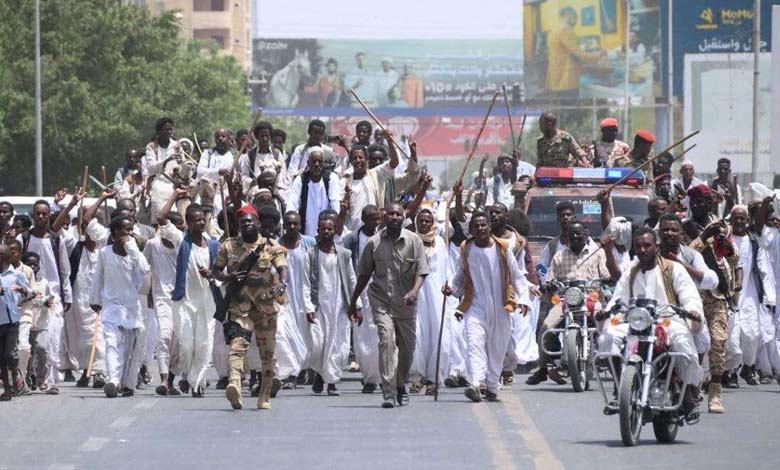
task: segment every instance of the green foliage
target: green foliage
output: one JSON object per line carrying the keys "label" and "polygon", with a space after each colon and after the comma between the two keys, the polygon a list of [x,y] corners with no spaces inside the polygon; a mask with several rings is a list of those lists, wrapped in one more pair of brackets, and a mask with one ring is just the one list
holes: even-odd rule
{"label": "green foliage", "polygon": [[[220,56],[214,47],[206,48],[195,42],[187,43],[179,38],[180,26],[174,12],[169,11],[159,16],[152,16],[148,10],[113,0],[41,0],[44,192],[51,195],[56,188],[77,185],[84,165],[90,165],[92,175],[98,176],[100,166],[105,165],[110,176],[124,163],[124,153],[130,148],[143,148],[152,136],[156,119],[165,115],[176,120],[175,136],[192,138],[193,130],[210,139],[218,126],[233,129],[248,126],[251,119],[245,74],[233,58]],[[34,117],[34,12],[33,1],[0,0],[0,62],[0,152],[0,194],[31,194],[34,189],[35,122]]]}

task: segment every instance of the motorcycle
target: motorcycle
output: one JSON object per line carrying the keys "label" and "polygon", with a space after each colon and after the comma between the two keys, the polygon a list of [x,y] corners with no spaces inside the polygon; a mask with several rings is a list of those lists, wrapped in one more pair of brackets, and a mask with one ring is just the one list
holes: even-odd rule
{"label": "motorcycle", "polygon": [[[645,423],[652,422],[656,441],[669,444],[675,440],[679,429],[686,421],[681,408],[689,384],[683,382],[674,370],[677,361],[685,358],[685,353],[672,352],[668,329],[675,314],[683,319],[691,317],[686,311],[673,305],[660,306],[652,299],[635,299],[629,307],[619,304],[606,315],[613,314],[609,322],[614,326],[627,322],[628,329],[621,354],[602,352],[595,354],[593,358],[594,365],[601,360],[608,362],[617,395],[616,400],[609,401],[601,375],[597,376],[600,388],[606,404],[604,411],[606,415],[619,414],[620,435],[625,446],[635,446],[638,442],[642,427]],[[694,420],[687,424],[695,424]]]}
{"label": "motorcycle", "polygon": [[[590,380],[594,374],[590,359],[593,351],[597,349],[595,312],[600,309],[601,281],[595,280],[589,282],[582,280],[570,280],[565,282],[553,281],[548,282],[547,289],[552,293],[551,300],[552,305],[561,303],[563,311],[563,322],[562,327],[548,329],[542,337],[541,346],[545,353],[554,358],[559,356],[561,366],[568,374],[571,379],[572,387],[575,392],[582,392],[590,389]],[[562,335],[563,339],[560,350],[549,350],[548,345],[557,343]]]}

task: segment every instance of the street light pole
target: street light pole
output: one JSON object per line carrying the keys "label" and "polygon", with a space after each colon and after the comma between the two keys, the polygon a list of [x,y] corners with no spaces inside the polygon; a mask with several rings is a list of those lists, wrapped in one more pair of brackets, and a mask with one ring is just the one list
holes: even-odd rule
{"label": "street light pole", "polygon": [[624,112],[623,125],[627,136],[630,131],[629,126],[629,51],[630,46],[629,42],[631,22],[631,0],[626,0],[625,48],[624,81]]}
{"label": "street light pole", "polygon": [[761,0],[755,0],[754,6],[753,31],[754,74],[753,90],[752,143],[752,177],[753,181],[757,181],[758,168],[759,162],[758,158],[759,148],[759,69],[760,47],[760,24]]}
{"label": "street light pole", "polygon": [[670,144],[675,141],[674,138],[674,66],[673,62],[674,58],[673,51],[673,0],[669,0],[668,5],[668,38],[667,42],[668,62],[667,87],[668,85],[668,143]]}
{"label": "street light pole", "polygon": [[42,138],[42,128],[41,63],[40,51],[41,43],[40,20],[40,0],[35,0],[34,5],[35,13],[34,23],[35,21],[35,116],[36,122],[35,147],[35,195],[42,198],[43,192],[43,180],[42,163],[43,159]]}

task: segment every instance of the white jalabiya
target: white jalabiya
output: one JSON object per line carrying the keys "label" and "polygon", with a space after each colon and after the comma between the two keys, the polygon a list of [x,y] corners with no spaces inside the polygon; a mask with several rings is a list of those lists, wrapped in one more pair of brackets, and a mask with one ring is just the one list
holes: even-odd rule
{"label": "white jalabiya", "polygon": [[[447,260],[447,253],[444,240],[437,236],[432,247],[426,247],[430,270],[430,275],[426,276],[418,297],[417,308],[417,326],[416,343],[411,373],[431,382],[435,379],[439,332],[440,328],[442,303],[445,299],[440,289],[451,275]],[[445,317],[442,335],[441,350],[439,366],[439,382],[443,382],[450,367],[450,356],[452,336],[452,324],[455,320],[451,312],[448,313],[445,306]]]}
{"label": "white jalabiya", "polygon": [[[298,336],[303,342],[304,347],[302,356],[298,358],[301,364],[302,369],[310,368],[310,359],[311,349],[313,344],[310,331],[306,317],[306,305],[304,299],[309,297],[309,288],[308,279],[305,275],[307,260],[307,253],[302,241],[296,248],[287,250],[287,259],[288,281],[287,285],[288,303],[290,315],[298,331]],[[277,323],[277,332],[279,332],[279,326]],[[279,361],[277,357],[277,366]]]}
{"label": "white jalabiya", "polygon": [[[766,250],[759,247],[757,251],[757,260],[754,260],[753,250],[748,235],[740,236],[735,235],[734,240],[739,253],[739,264],[743,267],[742,289],[739,295],[739,309],[729,319],[729,336],[726,349],[726,368],[735,369],[741,364],[748,366],[754,365],[756,361],[760,339],[759,317],[762,306],[759,297],[759,282],[764,293],[763,305],[774,305],[775,293],[774,281]],[[751,270],[755,261],[759,272],[757,277]]]}
{"label": "white jalabiya", "polygon": [[149,272],[149,266],[145,258],[138,248],[133,238],[123,246],[128,253],[124,257],[114,253],[112,245],[100,249],[97,269],[90,297],[90,303],[101,305],[101,324],[106,347],[105,356],[107,380],[122,388],[134,389],[142,359],[141,334],[143,330],[143,318],[138,296],[144,275]]}
{"label": "white jalabiya", "polygon": [[[467,377],[468,373],[467,362],[468,348],[465,335],[464,322],[455,320],[452,324],[451,339],[449,352],[450,354],[450,368],[446,375],[454,377]],[[460,249],[455,243],[450,243],[449,249],[450,253],[450,272],[453,273],[460,269]],[[458,300],[453,296],[448,296],[447,315],[454,315],[458,305]]]}
{"label": "white jalabiya", "polygon": [[[666,331],[673,351],[685,354],[685,360],[678,360],[676,368],[681,377],[686,383],[699,386],[705,372],[699,364],[697,350],[694,340],[694,333],[706,327],[703,323],[693,323],[692,329],[687,322],[675,315]],[[637,298],[655,299],[660,307],[671,303],[667,297],[660,268],[657,266],[651,270],[644,272],[640,269],[633,282],[633,296]],[[693,280],[681,264],[674,263],[672,272],[675,291],[681,308],[698,313],[703,317],[702,302],[695,284]],[[608,323],[599,340],[599,349],[604,352],[620,353],[628,330],[627,322],[614,326]],[[609,311],[619,299],[625,305],[630,305],[631,290],[629,285],[630,269],[622,273],[611,299],[605,308]],[[636,265],[639,261],[633,261],[632,266]]]}
{"label": "white jalabiya", "polygon": [[171,294],[174,288],[177,251],[174,247],[166,247],[159,236],[148,240],[144,249],[144,253],[150,265],[151,271],[152,294],[153,298],[158,330],[156,351],[159,374],[178,373],[178,356],[179,340],[177,332],[181,326],[175,324],[172,306]]}
{"label": "white jalabiya", "polygon": [[[143,172],[145,177],[151,177],[151,185],[149,189],[151,206],[151,220],[156,220],[160,210],[170,198],[173,193],[173,183],[162,174],[170,174],[171,170],[178,164],[174,161],[165,162],[167,158],[173,155],[175,142],[172,138],[169,143],[168,147],[164,148],[159,146],[156,142],[151,142],[146,146],[146,150],[143,162]],[[175,212],[175,205],[173,209]]]}
{"label": "white jalabiya", "polygon": [[[220,154],[214,149],[209,149],[200,157],[197,168],[197,175],[199,179],[205,178],[211,182],[222,184],[220,179],[219,170],[232,170],[234,159],[233,153],[228,149],[224,154]],[[222,201],[221,197],[214,197],[214,209],[213,214],[219,214],[222,209]],[[227,186],[223,184],[222,190],[227,194]],[[217,189],[217,195],[219,195],[219,189]]]}
{"label": "white jalabiya", "polygon": [[[319,270],[318,301],[315,317],[315,323],[309,325],[313,344],[311,352],[311,368],[321,375],[325,383],[331,384],[339,381],[346,366],[349,353],[349,322],[346,313],[346,305],[343,298],[343,291],[337,257],[337,253],[326,253],[319,251],[319,266],[310,267]],[[315,306],[309,305],[310,312]],[[307,261],[307,276],[309,267]]]}
{"label": "white jalabiya", "polygon": [[[362,312],[363,320],[362,325],[352,324],[352,334],[353,344],[356,360],[360,367],[364,384],[371,384],[378,385],[382,382],[379,370],[379,364],[378,337],[377,328],[374,323],[368,298],[368,287],[361,294]],[[358,259],[370,236],[366,235],[363,231],[358,231]]]}
{"label": "white jalabiya", "polygon": [[277,317],[276,342],[275,348],[276,360],[276,376],[282,379],[297,375],[302,370],[303,362],[308,357],[308,349],[295,318],[289,303],[280,306],[280,310]]}
{"label": "white jalabiya", "polygon": [[[216,309],[208,281],[199,274],[199,267],[208,267],[210,263],[208,247],[201,247],[193,242],[186,274],[186,294],[183,300],[173,302],[173,311],[175,322],[180,326],[179,335],[179,359],[181,372],[187,374],[187,378],[193,389],[205,388],[205,375],[211,361],[214,338],[215,323],[213,316]],[[160,227],[161,236],[173,242],[177,252],[184,238],[184,234],[174,227],[170,222]]]}
{"label": "white jalabiya", "polygon": [[[759,314],[759,320],[761,337],[758,358],[758,368],[766,374],[771,374],[773,370],[780,372],[780,312],[776,310],[772,312],[765,308],[761,308]],[[766,250],[772,268],[771,272],[774,281],[776,295],[780,284],[780,229],[765,227],[759,240],[760,246]],[[775,306],[777,300],[775,296]]]}
{"label": "white jalabiya", "polygon": [[[98,264],[100,250],[105,247],[110,232],[93,218],[88,225],[86,233],[96,244],[95,250],[91,251],[84,246],[80,257],[78,273],[72,286],[73,298],[71,309],[68,314],[75,324],[76,328],[70,341],[70,351],[81,369],[87,369],[93,341],[97,313],[90,307],[90,295]],[[105,342],[102,334],[97,334],[95,356],[92,369],[93,373],[105,372]]]}
{"label": "white jalabiya", "polygon": [[[467,363],[470,382],[475,386],[484,382],[489,392],[497,393],[499,388],[499,379],[512,333],[511,312],[504,311],[504,298],[503,271],[497,245],[481,248],[473,244],[468,248],[468,263],[473,290],[472,303],[464,314],[465,332],[468,348]],[[507,261],[511,286],[520,304],[530,306],[527,282],[518,267],[514,256],[508,256]],[[455,275],[452,286],[454,294],[459,297],[463,295],[466,281],[464,270],[460,266]]]}

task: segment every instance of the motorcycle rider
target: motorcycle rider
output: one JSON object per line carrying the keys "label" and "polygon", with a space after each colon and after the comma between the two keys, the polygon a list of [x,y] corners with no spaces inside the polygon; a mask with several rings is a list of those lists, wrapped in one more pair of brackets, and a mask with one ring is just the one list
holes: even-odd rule
{"label": "motorcycle rider", "polygon": [[[630,269],[622,274],[605,311],[609,312],[617,305],[628,306],[633,298],[642,298],[655,300],[658,306],[673,305],[678,306],[688,312],[690,322],[676,315],[671,317],[667,332],[672,351],[684,353],[686,359],[678,361],[675,367],[677,374],[688,386],[681,410],[690,425],[698,421],[697,400],[699,389],[704,373],[699,363],[694,337],[702,328],[703,307],[696,285],[682,264],[659,256],[655,231],[648,228],[640,228],[633,235],[633,248],[637,258],[631,265]],[[625,321],[614,325],[608,321],[599,339],[599,347],[602,352],[620,353],[628,333],[628,325]]]}
{"label": "motorcycle rider", "polygon": [[[568,280],[582,279],[587,280],[602,279],[621,276],[612,256],[606,256],[604,250],[593,247],[589,242],[586,228],[581,222],[575,222],[569,226],[568,232],[569,238],[567,246],[553,256],[549,276],[550,280],[562,282]],[[563,318],[563,306],[559,303],[551,308],[540,329],[538,337],[539,349],[539,369],[527,379],[526,384],[531,385],[536,385],[550,378],[560,385],[566,383],[555,368],[548,372],[547,366],[550,360],[542,347],[546,331],[552,328],[556,328]]]}

